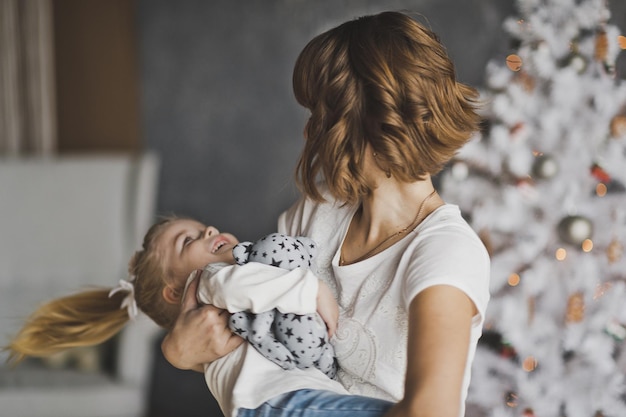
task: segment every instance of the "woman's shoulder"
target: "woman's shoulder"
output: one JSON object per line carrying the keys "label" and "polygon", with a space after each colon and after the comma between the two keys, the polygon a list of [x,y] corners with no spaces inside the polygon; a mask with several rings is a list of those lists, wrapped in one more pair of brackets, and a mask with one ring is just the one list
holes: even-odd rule
{"label": "woman's shoulder", "polygon": [[489,255],[485,245],[477,233],[463,217],[458,206],[450,204],[445,204],[433,212],[422,224],[413,242],[413,251],[408,251],[420,259],[424,256],[447,259],[451,262],[442,262],[441,265],[447,267],[471,264],[478,266],[482,269],[489,269]]}
{"label": "woman's shoulder", "polygon": [[482,244],[477,232],[474,230],[463,216],[459,207],[453,204],[444,204],[429,215],[423,223],[423,231],[420,232],[444,237],[449,235],[464,236],[468,239],[476,242]]}
{"label": "woman's shoulder", "polygon": [[324,201],[317,201],[302,195],[292,206],[280,215],[278,223],[278,232],[286,234],[311,236],[312,230],[322,225],[329,225],[333,227],[337,226],[343,222],[348,214],[354,209],[350,206],[337,202],[325,187],[319,187]]}
{"label": "woman's shoulder", "polygon": [[450,285],[461,289],[469,295],[482,313],[489,299],[490,262],[489,255],[482,241],[466,220],[462,216],[458,206],[446,204],[431,214],[423,224],[423,228],[418,232],[409,249],[405,253],[405,260],[412,273],[407,275],[407,280],[409,286],[407,303],[420,291],[430,285],[445,284]]}

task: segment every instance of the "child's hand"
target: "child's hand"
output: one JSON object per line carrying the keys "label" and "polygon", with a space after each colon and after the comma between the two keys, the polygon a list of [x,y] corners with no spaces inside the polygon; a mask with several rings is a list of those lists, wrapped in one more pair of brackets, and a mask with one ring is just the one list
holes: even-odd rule
{"label": "child's hand", "polygon": [[321,281],[319,281],[317,300],[317,311],[325,323],[328,329],[329,337],[333,336],[337,328],[339,316],[339,311],[338,304],[331,291],[325,283]]}

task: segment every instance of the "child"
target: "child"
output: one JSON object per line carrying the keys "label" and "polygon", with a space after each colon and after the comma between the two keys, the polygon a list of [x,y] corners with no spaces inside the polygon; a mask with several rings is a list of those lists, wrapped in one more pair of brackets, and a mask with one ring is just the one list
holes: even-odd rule
{"label": "child", "polygon": [[[98,344],[115,335],[140,309],[162,327],[171,329],[178,314],[185,290],[193,280],[197,270],[209,264],[222,263],[231,264],[216,271],[210,279],[210,297],[215,306],[233,311],[239,309],[260,312],[273,309],[298,314],[313,314],[317,309],[326,322],[334,326],[337,320],[337,305],[328,288],[316,278],[308,268],[297,268],[291,271],[254,262],[239,266],[234,265],[233,248],[238,242],[234,236],[190,219],[168,218],[152,226],[145,236],[142,249],[132,257],[129,267],[130,278],[114,289],[91,290],[52,301],[38,309],[8,347],[11,353],[10,360],[18,361],[27,356],[43,356],[72,347]],[[231,353],[204,366],[206,382],[226,416],[250,417],[262,414],[280,405],[285,413],[292,414],[308,407],[320,409],[337,417],[356,413],[363,417],[381,416],[392,406],[389,402],[365,397],[349,396],[344,388],[315,368],[285,370],[266,359],[248,343],[243,343]],[[318,404],[296,400],[299,393],[304,393],[310,400],[311,392],[318,393]],[[273,296],[258,298],[263,293]],[[199,285],[199,292],[208,292]]]}

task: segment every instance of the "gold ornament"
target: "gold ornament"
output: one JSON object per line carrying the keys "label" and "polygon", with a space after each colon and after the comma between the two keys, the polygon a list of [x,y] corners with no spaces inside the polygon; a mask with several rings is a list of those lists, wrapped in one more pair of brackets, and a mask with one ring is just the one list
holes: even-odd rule
{"label": "gold ornament", "polygon": [[617,115],[611,120],[610,127],[610,133],[613,138],[617,138],[626,135],[626,115]]}
{"label": "gold ornament", "polygon": [[511,54],[506,57],[506,64],[507,66],[510,70],[516,72],[521,70],[523,61],[520,59],[522,58],[515,54]]}
{"label": "gold ornament", "polygon": [[527,92],[531,92],[535,89],[536,81],[534,78],[525,71],[520,71],[517,77],[519,82]]}
{"label": "gold ornament", "polygon": [[535,301],[535,297],[529,297],[527,302],[528,306],[528,325],[530,326],[532,323],[534,319],[536,302]]}
{"label": "gold ornament", "polygon": [[609,45],[607,33],[603,30],[599,30],[596,36],[595,48],[594,57],[597,61],[601,62],[605,61],[608,55],[608,47]]}
{"label": "gold ornament", "polygon": [[614,237],[607,247],[606,252],[609,263],[614,263],[618,261],[622,258],[624,251],[624,247],[622,243],[615,237]]}
{"label": "gold ornament", "polygon": [[585,308],[584,297],[582,292],[578,292],[571,295],[568,299],[567,305],[566,320],[567,323],[576,323],[581,322],[584,318],[584,312]]}

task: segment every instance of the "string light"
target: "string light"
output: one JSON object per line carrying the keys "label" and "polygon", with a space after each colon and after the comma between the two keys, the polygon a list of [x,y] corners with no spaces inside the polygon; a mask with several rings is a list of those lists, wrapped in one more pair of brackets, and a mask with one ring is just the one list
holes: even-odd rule
{"label": "string light", "polygon": [[607,186],[603,183],[598,183],[596,187],[596,193],[599,197],[603,197],[607,194],[608,190]]}
{"label": "string light", "polygon": [[622,35],[618,36],[618,43],[621,49],[622,49],[626,50],[626,36]]}
{"label": "string light", "polygon": [[583,241],[581,246],[583,251],[586,252],[591,252],[591,251],[593,248],[593,242],[591,239],[587,239]]}
{"label": "string light", "polygon": [[520,276],[516,273],[511,273],[508,278],[508,284],[513,287],[519,285],[520,281]]}
{"label": "string light", "polygon": [[535,370],[537,366],[537,361],[533,356],[529,356],[524,359],[522,366],[523,370],[527,372],[531,372]]}
{"label": "string light", "polygon": [[593,300],[596,301],[603,297],[612,287],[612,283],[610,282],[606,282],[604,283],[598,284],[595,289]]}
{"label": "string light", "polygon": [[558,248],[556,251],[556,252],[555,256],[557,260],[562,261],[566,259],[567,255],[567,251],[563,248]]}

